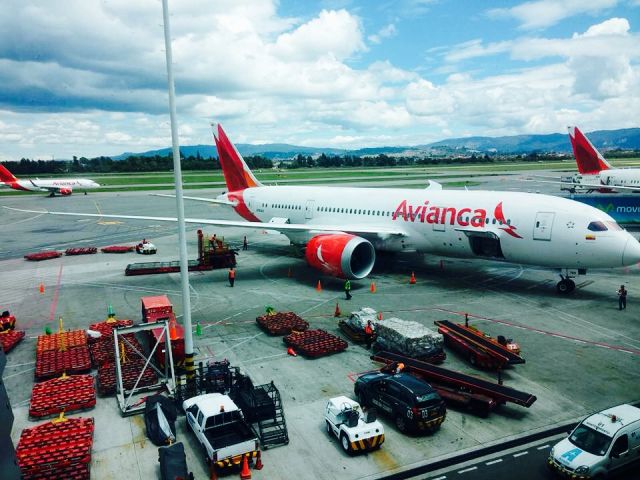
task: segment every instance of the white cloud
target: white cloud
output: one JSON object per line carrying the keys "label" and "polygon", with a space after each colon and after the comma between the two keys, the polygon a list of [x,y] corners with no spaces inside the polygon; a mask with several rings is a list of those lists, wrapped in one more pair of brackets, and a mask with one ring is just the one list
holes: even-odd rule
{"label": "white cloud", "polygon": [[390,38],[397,34],[397,30],[394,24],[392,23],[387,25],[381,29],[375,34],[369,36],[368,38],[371,43],[377,44],[381,43],[383,39]]}
{"label": "white cloud", "polygon": [[537,0],[523,3],[514,7],[492,9],[488,11],[489,16],[498,18],[502,17],[513,18],[520,22],[520,27],[524,29],[536,29],[548,27],[554,25],[564,19],[573,16],[581,14],[594,14],[606,9],[613,7],[618,3],[617,0]]}

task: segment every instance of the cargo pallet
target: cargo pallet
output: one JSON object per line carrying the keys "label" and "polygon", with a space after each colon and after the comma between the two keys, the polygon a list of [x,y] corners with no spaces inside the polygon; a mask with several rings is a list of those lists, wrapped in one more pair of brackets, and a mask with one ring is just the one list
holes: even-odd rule
{"label": "cargo pallet", "polygon": [[113,319],[108,319],[105,321],[91,324],[89,328],[91,330],[96,331],[102,334],[102,337],[96,338],[89,336],[88,340],[90,344],[95,343],[104,339],[108,337],[112,339],[113,335],[113,330],[117,328],[127,327],[133,325],[133,321],[126,319],[119,320]]}
{"label": "cargo pallet", "polygon": [[33,417],[45,417],[51,415],[56,415],[63,411],[66,413],[73,411],[86,409],[94,407],[96,403],[96,392],[94,383],[94,377],[90,375],[78,375],[64,376],[36,384],[33,386],[29,411],[29,415]]}
{"label": "cargo pallet", "polygon": [[[94,367],[98,367],[104,363],[109,362],[113,362],[115,359],[114,344],[113,337],[105,336],[107,337],[102,337],[96,342],[90,343],[89,347],[92,363]],[[127,334],[126,337],[129,343],[124,342],[120,343],[124,346],[125,355],[130,356],[136,355],[136,353],[133,349],[134,347],[140,352],[142,352],[143,347],[133,334]]]}
{"label": "cargo pallet", "polygon": [[309,324],[296,314],[292,312],[276,312],[276,313],[260,316],[255,319],[258,325],[269,334],[274,336],[283,335],[287,335],[295,331],[304,331],[308,329]]}
{"label": "cargo pallet", "polygon": [[113,246],[109,246],[101,248],[102,253],[112,253],[121,254],[130,252],[134,251],[135,247],[133,246],[127,246],[111,245]]}
{"label": "cargo pallet", "polygon": [[25,255],[24,258],[30,261],[39,261],[62,257],[62,253],[55,251],[43,251],[41,252],[33,253]]}
{"label": "cargo pallet", "polygon": [[82,480],[89,479],[89,467],[93,442],[94,418],[61,418],[35,427],[24,429],[21,434],[16,450],[16,455],[23,479],[28,480],[55,479],[65,479]]}
{"label": "cargo pallet", "polygon": [[330,334],[324,330],[319,329],[315,330],[309,330],[302,332],[293,332],[282,339],[286,345],[292,348],[297,352],[305,356],[314,358],[344,351],[348,346],[347,342],[334,335]]}
{"label": "cargo pallet", "polygon": [[0,344],[2,348],[5,353],[9,353],[14,347],[24,339],[25,335],[25,331],[11,330],[0,332]]}
{"label": "cargo pallet", "polygon": [[487,414],[494,408],[501,404],[505,404],[509,402],[529,408],[536,400],[536,396],[529,393],[524,392],[499,384],[473,376],[440,367],[408,357],[389,352],[379,352],[371,357],[372,359],[386,364],[401,363],[405,365],[405,371],[423,379],[432,385],[447,402],[470,408],[482,414]]}
{"label": "cargo pallet", "polygon": [[79,255],[96,254],[97,252],[97,248],[95,247],[80,247],[76,248],[70,248],[66,250],[65,251],[65,255],[71,256],[75,255]]}
{"label": "cargo pallet", "polygon": [[84,330],[75,330],[49,335],[42,335],[37,338],[36,355],[35,377],[38,381],[60,376],[64,373],[87,373],[91,368],[91,361],[87,344],[86,334]]}
{"label": "cargo pallet", "polygon": [[[115,362],[106,362],[98,367],[98,373],[97,377],[98,391],[103,396],[111,395],[116,393],[116,367]],[[145,363],[144,359],[137,357],[132,357],[125,363],[121,365],[124,388],[128,390],[133,388],[140,373],[143,369]],[[152,385],[157,382],[157,375],[149,368],[144,370],[142,377],[138,383],[138,387],[143,387]]]}
{"label": "cargo pallet", "polygon": [[490,369],[501,369],[509,365],[520,364],[526,363],[524,359],[496,341],[486,337],[481,333],[471,328],[445,320],[433,322],[438,328],[438,332],[444,336],[445,344],[465,356],[472,365]]}

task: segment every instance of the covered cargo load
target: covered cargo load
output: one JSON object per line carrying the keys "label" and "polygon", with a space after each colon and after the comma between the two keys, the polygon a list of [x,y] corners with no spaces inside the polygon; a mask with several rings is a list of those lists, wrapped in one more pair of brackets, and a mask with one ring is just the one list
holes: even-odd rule
{"label": "covered cargo load", "polygon": [[349,327],[358,332],[364,332],[365,327],[368,321],[370,321],[373,323],[377,320],[376,316],[377,314],[376,310],[369,307],[364,307],[358,311],[352,312],[348,318],[343,321],[349,326]]}
{"label": "covered cargo load", "polygon": [[432,330],[417,322],[413,321],[404,320],[397,318],[390,318],[382,320],[373,319],[372,322],[375,326],[377,337],[373,348],[379,351],[385,350],[398,353],[416,358],[429,358],[438,361],[442,361],[445,357],[443,349],[444,340],[443,335]]}

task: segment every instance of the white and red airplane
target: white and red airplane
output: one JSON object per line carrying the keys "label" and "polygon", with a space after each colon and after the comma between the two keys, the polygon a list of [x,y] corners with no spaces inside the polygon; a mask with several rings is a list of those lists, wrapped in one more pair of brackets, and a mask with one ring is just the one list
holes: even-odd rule
{"label": "white and red airplane", "polygon": [[574,192],[584,189],[588,192],[597,191],[601,193],[626,192],[635,192],[640,193],[640,168],[627,168],[621,169],[613,168],[582,132],[576,127],[568,127],[572,147],[579,172],[569,177],[563,177],[560,182],[562,190],[567,190]]}
{"label": "white and red airplane", "polygon": [[83,190],[92,189],[100,187],[98,183],[89,179],[80,178],[32,179],[19,179],[12,174],[7,168],[0,164],[0,186],[6,186],[16,190],[45,192],[48,191],[53,198],[56,193],[65,196],[71,195],[74,189]]}
{"label": "white and red airplane", "polygon": [[[557,286],[558,292],[567,293],[575,288],[574,277],[590,268],[605,268],[632,265],[640,261],[640,243],[605,213],[593,207],[564,198],[538,194],[492,191],[445,190],[432,181],[426,189],[364,188],[320,186],[264,186],[257,180],[223,130],[218,124],[215,140],[228,191],[216,199],[189,197],[184,198],[228,205],[246,221],[187,218],[186,222],[195,224],[269,229],[285,234],[292,243],[304,246],[307,263],[325,273],[341,278],[362,279],[372,271],[378,251],[413,251],[452,257],[492,259],[514,263],[547,267],[559,270],[561,279]],[[176,218],[53,212],[43,212],[52,214],[175,222]]]}

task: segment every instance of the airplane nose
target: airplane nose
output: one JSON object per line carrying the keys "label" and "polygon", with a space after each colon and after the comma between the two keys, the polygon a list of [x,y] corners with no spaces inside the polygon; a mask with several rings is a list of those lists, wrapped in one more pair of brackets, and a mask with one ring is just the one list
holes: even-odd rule
{"label": "airplane nose", "polygon": [[623,252],[622,261],[623,266],[628,266],[636,264],[640,261],[640,244],[635,238],[631,237],[628,239]]}

